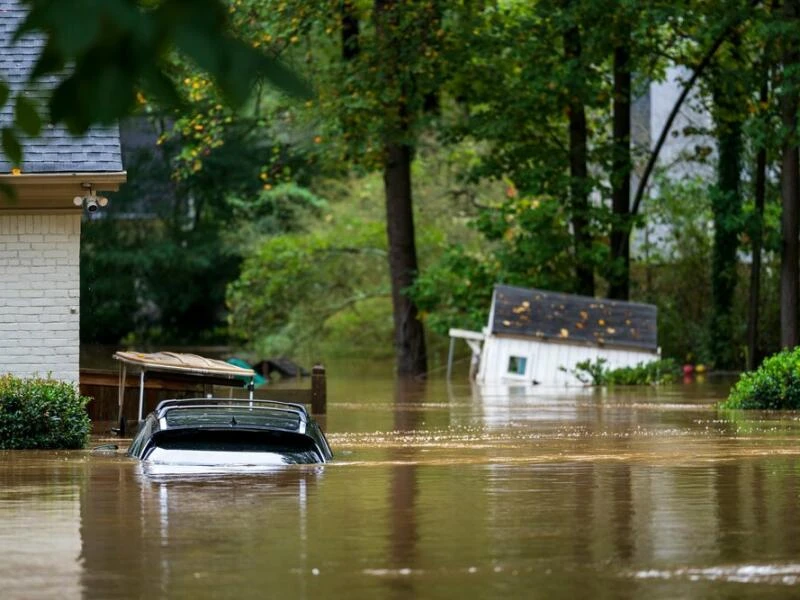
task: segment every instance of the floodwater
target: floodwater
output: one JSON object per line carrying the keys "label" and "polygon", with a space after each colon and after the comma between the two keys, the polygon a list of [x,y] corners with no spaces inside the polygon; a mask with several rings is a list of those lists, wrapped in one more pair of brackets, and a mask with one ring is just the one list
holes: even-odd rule
{"label": "floodwater", "polygon": [[728,386],[696,383],[656,389],[586,390],[503,388],[479,390],[458,377],[450,387],[442,380],[397,383],[381,373],[346,379],[329,370],[329,413],[325,426],[337,459],[324,466],[290,466],[259,474],[151,476],[123,455],[82,452],[0,452],[0,596],[4,599],[69,598],[379,598],[786,598],[800,590],[800,416],[796,414],[724,414],[713,408]]}

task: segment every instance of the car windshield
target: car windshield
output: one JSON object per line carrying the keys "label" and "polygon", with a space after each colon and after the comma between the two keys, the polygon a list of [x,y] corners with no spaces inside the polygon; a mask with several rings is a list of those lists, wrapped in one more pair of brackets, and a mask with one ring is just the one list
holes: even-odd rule
{"label": "car windshield", "polygon": [[301,417],[297,411],[257,407],[250,409],[244,407],[206,406],[173,408],[169,410],[165,414],[167,428],[186,427],[201,427],[206,426],[213,427],[228,426],[277,428],[288,431],[299,431],[301,423]]}

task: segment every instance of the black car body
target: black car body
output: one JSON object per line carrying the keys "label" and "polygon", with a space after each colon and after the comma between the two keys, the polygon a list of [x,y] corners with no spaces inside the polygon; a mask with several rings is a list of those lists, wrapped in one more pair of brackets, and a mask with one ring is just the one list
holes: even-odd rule
{"label": "black car body", "polygon": [[150,464],[198,467],[264,467],[289,464],[324,463],[332,458],[332,453],[324,434],[302,405],[274,401],[207,398],[163,400],[142,423],[128,450],[128,455]]}

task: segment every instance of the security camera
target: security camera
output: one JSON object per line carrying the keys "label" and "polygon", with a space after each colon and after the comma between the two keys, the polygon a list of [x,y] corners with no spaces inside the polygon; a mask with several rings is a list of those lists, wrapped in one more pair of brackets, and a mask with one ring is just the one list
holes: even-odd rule
{"label": "security camera", "polygon": [[99,207],[97,199],[93,197],[86,198],[86,209],[89,213],[93,213],[97,211]]}

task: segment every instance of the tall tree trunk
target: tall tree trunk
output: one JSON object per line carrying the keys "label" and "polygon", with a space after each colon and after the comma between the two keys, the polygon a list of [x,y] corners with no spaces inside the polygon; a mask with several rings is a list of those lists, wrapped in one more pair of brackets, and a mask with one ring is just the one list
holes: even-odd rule
{"label": "tall tree trunk", "polygon": [[386,155],[384,171],[390,273],[391,279],[395,334],[396,366],[398,375],[424,375],[427,370],[426,347],[423,326],[418,317],[418,308],[405,292],[416,280],[418,268],[415,244],[415,232],[413,219],[411,181],[411,149],[408,145],[399,143],[388,143],[385,149]]}
{"label": "tall tree trunk", "polygon": [[612,261],[609,280],[609,297],[615,299],[628,300],[630,283],[630,245],[627,233],[630,216],[631,154],[630,146],[631,124],[631,76],[630,53],[630,28],[626,24],[620,32],[620,45],[615,48],[614,55],[613,149],[612,166],[612,207],[613,217],[610,241]]}
{"label": "tall tree trunk", "polygon": [[589,262],[591,253],[592,237],[589,231],[589,185],[587,164],[588,160],[587,140],[588,136],[585,107],[583,101],[583,71],[581,63],[582,55],[580,31],[576,25],[568,29],[564,35],[564,43],[565,57],[573,66],[572,84],[569,91],[569,152],[570,174],[570,197],[571,219],[573,229],[576,270],[576,293],[588,296],[595,296],[594,266]]}
{"label": "tall tree trunk", "polygon": [[[718,125],[718,188],[712,199],[712,207],[714,222],[714,240],[712,256],[712,315],[710,333],[710,349],[716,367],[733,368],[736,358],[731,344],[733,325],[731,313],[737,282],[737,257],[741,215],[741,200],[740,187],[742,136],[741,121],[735,117],[729,120],[723,117]],[[731,100],[736,100],[733,95],[723,91],[715,95],[715,102],[720,114],[735,114],[737,108],[731,105]]]}
{"label": "tall tree trunk", "polygon": [[[391,280],[395,337],[396,369],[398,375],[420,376],[427,372],[427,360],[424,330],[418,315],[418,309],[407,293],[408,288],[415,282],[418,271],[413,213],[411,174],[412,148],[409,144],[411,119],[405,99],[408,93],[403,84],[397,84],[398,96],[394,104],[388,103],[385,108],[387,123],[386,138],[384,144],[384,186],[385,192],[390,275]],[[408,67],[396,57],[402,53],[398,45],[408,42],[396,37],[398,12],[403,5],[395,0],[375,0],[374,8],[376,31],[380,42],[387,52],[385,63],[387,81],[399,82],[409,78],[401,70]]]}
{"label": "tall tree trunk", "polygon": [[[747,348],[747,360],[746,369],[751,370],[755,369],[759,361],[758,334],[759,310],[760,306],[761,258],[763,243],[763,218],[766,189],[766,166],[767,158],[766,145],[762,144],[757,153],[754,192],[755,214],[755,221],[751,236],[752,251],[748,315]],[[768,70],[765,69],[765,78],[760,91],[760,100],[763,105],[769,101]]]}
{"label": "tall tree trunk", "polygon": [[[792,348],[798,344],[798,306],[800,258],[798,240],[798,217],[800,198],[798,187],[800,180],[798,157],[797,117],[798,105],[797,81],[789,81],[787,70],[796,66],[798,61],[797,45],[794,40],[788,40],[783,49],[784,82],[780,105],[785,137],[783,145],[781,180],[782,212],[782,240],[780,292],[781,347]],[[784,19],[790,23],[797,23],[800,18],[800,0],[784,0]]]}

